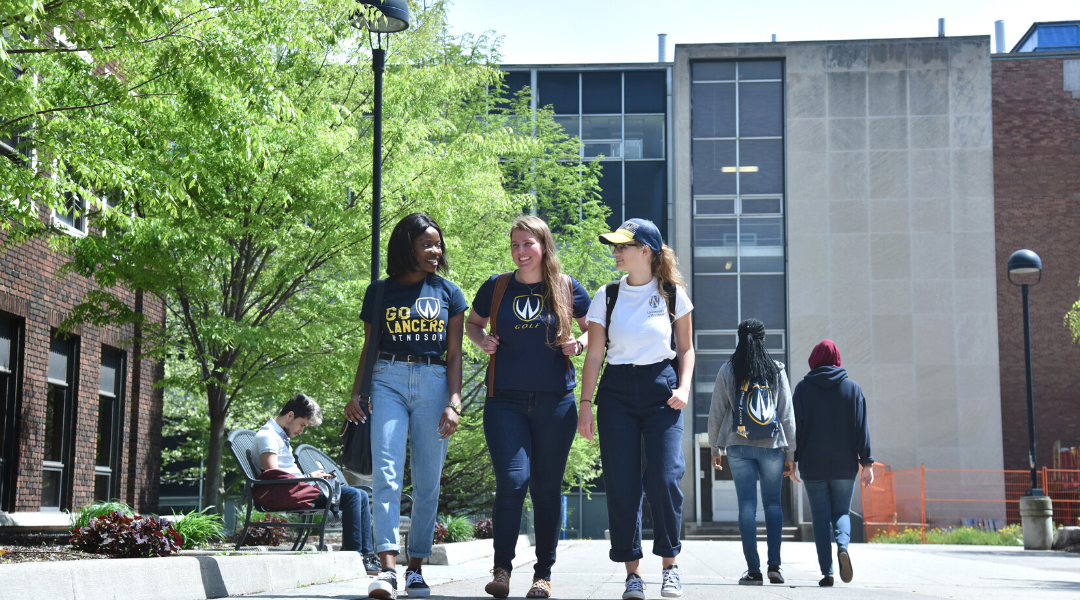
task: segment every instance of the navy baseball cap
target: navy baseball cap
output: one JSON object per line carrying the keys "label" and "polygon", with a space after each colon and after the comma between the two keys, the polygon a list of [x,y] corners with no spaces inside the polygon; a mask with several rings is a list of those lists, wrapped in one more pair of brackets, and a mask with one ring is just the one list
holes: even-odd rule
{"label": "navy baseball cap", "polygon": [[648,247],[658,254],[661,250],[663,245],[662,237],[659,230],[654,223],[648,220],[634,218],[626,221],[614,232],[599,235],[600,242],[610,245],[624,244],[636,241]]}

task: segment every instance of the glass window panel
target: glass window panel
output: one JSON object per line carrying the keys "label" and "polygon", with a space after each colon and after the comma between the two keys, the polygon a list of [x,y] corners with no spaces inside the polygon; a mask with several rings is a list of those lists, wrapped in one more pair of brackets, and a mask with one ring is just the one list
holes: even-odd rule
{"label": "glass window panel", "polygon": [[737,329],[739,320],[738,315],[737,288],[738,284],[736,276],[704,276],[697,273],[694,278],[694,301],[695,307],[694,326],[703,330],[714,329]]}
{"label": "glass window panel", "polygon": [[[739,171],[740,194],[774,194],[782,192],[783,144],[782,140],[750,140],[740,141],[739,152]],[[695,188],[695,193],[699,193]]]}
{"label": "glass window panel", "polygon": [[691,63],[692,77],[694,81],[730,81],[735,79],[735,62],[731,61],[719,62],[707,62],[703,61]]}
{"label": "glass window panel", "polygon": [[622,193],[622,162],[608,162],[600,161],[600,176],[599,180],[601,203],[610,208],[611,213],[606,220],[610,231],[614,231],[623,222]]}
{"label": "glass window panel", "polygon": [[697,351],[714,350],[734,351],[737,344],[737,334],[729,332],[723,333],[716,333],[710,332],[706,333],[698,332],[696,336],[695,348]]}
{"label": "glass window panel", "polygon": [[607,139],[618,140],[622,140],[622,118],[618,116],[590,116],[582,118],[581,138],[584,140],[603,140]]}
{"label": "glass window panel", "polygon": [[[694,433],[704,433],[708,431],[708,416],[694,416]],[[710,399],[711,402],[711,396]]]}
{"label": "glass window panel", "polygon": [[66,383],[68,375],[68,357],[70,345],[68,342],[54,338],[51,342],[49,356],[48,371],[47,378]]}
{"label": "glass window panel", "polygon": [[666,113],[666,71],[650,71],[628,72],[624,73],[624,112],[629,113]]}
{"label": "glass window panel", "polygon": [[95,475],[94,497],[95,501],[109,501],[111,498],[110,490],[111,474],[99,473]]}
{"label": "glass window panel", "polygon": [[747,83],[739,85],[739,137],[781,136],[783,132],[782,83]]}
{"label": "glass window panel", "polygon": [[741,220],[740,242],[745,246],[764,247],[783,247],[783,220],[779,218],[749,218]]}
{"label": "glass window panel", "polygon": [[597,71],[586,71],[581,73],[582,97],[582,113],[589,114],[609,114],[622,112],[622,80],[620,72]]}
{"label": "glass window panel", "polygon": [[665,138],[664,133],[665,117],[660,115],[654,116],[625,116],[625,159],[637,159],[642,158],[651,159],[655,158],[659,159],[665,157]]}
{"label": "glass window panel", "polygon": [[539,88],[539,103],[541,107],[551,105],[556,114],[579,114],[578,76],[576,72],[571,73],[563,72],[539,72],[537,84]]}
{"label": "glass window panel", "polygon": [[112,464],[113,411],[116,400],[112,398],[104,397],[99,397],[99,410],[97,428],[96,460],[95,465],[101,467],[110,467]]}
{"label": "glass window panel", "polygon": [[515,98],[519,92],[531,84],[531,74],[528,72],[504,72],[504,82],[506,89],[503,95],[504,98]]}
{"label": "glass window panel", "polygon": [[740,61],[738,65],[739,77],[740,81],[744,80],[765,79],[780,79],[782,76],[782,65],[781,61]]}
{"label": "glass window panel", "polygon": [[741,214],[779,214],[781,211],[781,200],[778,198],[743,198],[741,201]]}
{"label": "glass window panel", "polygon": [[67,402],[67,388],[50,384],[47,388],[45,415],[46,419],[45,428],[43,460],[58,462],[63,462],[64,422],[65,410]]}
{"label": "glass window panel", "polygon": [[580,124],[579,117],[575,116],[558,116],[554,118],[555,122],[563,128],[567,137],[580,137]]}
{"label": "glass window panel", "polygon": [[[736,162],[734,141],[692,141],[692,160],[693,194],[698,195],[732,195],[736,193],[736,174],[733,170]],[[723,172],[724,167],[728,167],[730,172]]]}
{"label": "glass window panel", "polygon": [[785,293],[784,279],[783,275],[753,275],[741,277],[741,305],[743,319],[756,318],[762,321],[768,329],[781,329],[786,328]]}
{"label": "glass window panel", "polygon": [[60,502],[61,472],[56,470],[43,470],[41,504],[42,508],[60,508]]}
{"label": "glass window panel", "polygon": [[784,333],[775,331],[767,331],[764,343],[766,349],[770,351],[774,351],[780,354],[784,354]]}
{"label": "glass window panel", "polygon": [[711,392],[713,386],[717,375],[721,367],[724,363],[728,362],[730,355],[725,353],[698,353],[695,358],[695,390],[699,390],[704,394],[706,389]]}
{"label": "glass window panel", "polygon": [[738,267],[735,238],[736,234],[736,219],[694,219],[694,269],[696,273],[734,273],[738,271]]}
{"label": "glass window panel", "polygon": [[735,199],[709,199],[697,198],[695,201],[695,216],[714,215],[734,215],[735,211]]}
{"label": "glass window panel", "polygon": [[734,137],[736,133],[735,122],[736,111],[735,96],[735,84],[693,84],[692,89],[692,137],[699,138]]}
{"label": "glass window panel", "polygon": [[11,361],[14,333],[16,331],[9,320],[0,318],[0,371],[11,371],[13,365]]}
{"label": "glass window panel", "polygon": [[782,247],[777,249],[763,249],[746,250],[745,248],[740,257],[740,271],[746,273],[782,273],[784,269],[784,260]]}
{"label": "glass window panel", "polygon": [[617,142],[598,142],[596,143],[587,143],[583,144],[583,153],[585,158],[596,158],[602,156],[606,159],[614,158],[616,159],[621,158],[621,143]]}
{"label": "glass window panel", "polygon": [[625,163],[625,208],[628,218],[632,217],[648,219],[658,226],[661,232],[665,232],[667,211],[666,200],[666,163],[662,161],[637,161]]}

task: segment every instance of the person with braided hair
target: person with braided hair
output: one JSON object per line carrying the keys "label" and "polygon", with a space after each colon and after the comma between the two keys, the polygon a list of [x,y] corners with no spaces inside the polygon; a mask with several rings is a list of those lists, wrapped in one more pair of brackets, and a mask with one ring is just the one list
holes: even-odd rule
{"label": "person with braided hair", "polygon": [[719,370],[714,386],[708,426],[714,468],[722,470],[722,457],[726,454],[735,485],[739,511],[739,529],[748,570],[738,582],[742,585],[763,585],[757,546],[757,490],[759,480],[766,525],[768,556],[768,576],[771,583],[783,583],[780,553],[783,519],[781,501],[782,480],[786,475],[798,483],[795,471],[796,428],[790,388],[782,363],[772,359],[765,346],[765,325],[759,320],[751,318],[739,323],[736,352]]}

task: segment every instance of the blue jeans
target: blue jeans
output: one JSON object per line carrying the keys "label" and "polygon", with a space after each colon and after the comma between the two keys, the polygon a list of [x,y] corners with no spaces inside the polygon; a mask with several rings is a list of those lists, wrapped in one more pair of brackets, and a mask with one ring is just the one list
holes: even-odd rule
{"label": "blue jeans", "polygon": [[[373,553],[373,546],[368,494],[364,490],[342,485],[340,497],[340,510],[342,526],[342,551],[356,551],[365,556]],[[315,506],[323,506],[326,500],[326,496],[321,496]]]}
{"label": "blue jeans", "polygon": [[495,396],[486,400],[484,411],[484,431],[496,479],[496,495],[494,507],[494,566],[512,571],[523,505],[527,490],[531,495],[535,516],[534,523],[536,554],[534,578],[550,579],[551,568],[556,559],[556,548],[561,527],[562,485],[568,455],[576,433],[577,413],[574,393],[495,390]]}
{"label": "blue jeans", "polygon": [[606,365],[597,395],[597,426],[607,501],[611,547],[609,559],[616,562],[629,562],[642,558],[641,535],[641,510],[643,489],[650,503],[653,519],[653,554],[669,558],[677,556],[681,550],[680,536],[683,499],[680,483],[685,471],[682,447],[683,411],[673,409],[666,404],[678,379],[669,361],[647,365]]}
{"label": "blue jeans", "polygon": [[831,544],[834,539],[839,550],[846,550],[850,542],[851,529],[849,512],[855,483],[854,479],[811,480],[804,481],[811,509],[816,549],[822,575],[829,575],[833,574],[832,565]]}
{"label": "blue jeans", "polygon": [[423,558],[431,554],[438,504],[441,473],[447,452],[448,441],[440,439],[439,423],[449,399],[445,366],[379,360],[373,370],[371,393],[372,409],[371,417],[373,472],[373,507],[375,544],[377,552],[399,552],[399,517],[407,439],[411,444],[411,475],[413,490],[412,526],[409,538],[409,552],[412,557]]}
{"label": "blue jeans", "polygon": [[760,573],[760,562],[757,547],[757,525],[756,521],[758,481],[760,480],[767,535],[768,565],[781,566],[780,550],[782,537],[783,518],[781,500],[785,451],[780,448],[764,448],[746,445],[733,445],[726,448],[731,473],[735,485],[739,511],[739,530],[749,573]]}

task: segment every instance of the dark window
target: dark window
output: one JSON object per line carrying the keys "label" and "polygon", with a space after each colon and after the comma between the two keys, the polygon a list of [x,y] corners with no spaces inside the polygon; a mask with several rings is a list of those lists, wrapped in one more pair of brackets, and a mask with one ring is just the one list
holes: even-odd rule
{"label": "dark window", "polygon": [[582,114],[616,114],[622,112],[622,83],[621,72],[592,71],[581,72],[582,96]]}
{"label": "dark window", "polygon": [[694,330],[712,330],[737,329],[739,321],[737,297],[738,277],[731,275],[719,275],[711,276],[695,275],[693,282],[695,298],[699,300],[695,303]]}
{"label": "dark window", "polygon": [[[86,205],[82,196],[77,192],[73,190],[68,190],[63,193],[64,201],[64,209],[56,211],[55,215],[57,220],[76,230],[84,231]],[[77,185],[79,179],[72,169],[68,166],[67,171],[72,186]]]}
{"label": "dark window", "polygon": [[666,71],[645,71],[635,72],[631,71],[624,74],[624,109],[626,113],[666,113],[666,98],[667,94]]}
{"label": "dark window", "polygon": [[99,386],[99,396],[95,469],[95,500],[109,500],[117,496],[117,477],[119,473],[118,461],[120,453],[120,420],[123,394],[124,368],[124,354],[114,349],[104,348],[102,352]]}
{"label": "dark window", "polygon": [[732,195],[736,193],[736,143],[732,141],[705,141],[693,140],[692,147],[693,191],[695,195]]}
{"label": "dark window", "polygon": [[554,72],[539,72],[537,76],[539,90],[539,106],[543,107],[550,105],[556,114],[579,114],[578,73]]}
{"label": "dark window", "polygon": [[628,160],[639,159],[661,159],[665,157],[665,119],[664,115],[634,116],[628,115],[624,117],[625,123],[624,127],[625,147],[624,157]]}
{"label": "dark window", "polygon": [[735,79],[735,62],[727,61],[720,62],[695,62],[691,64],[693,81],[731,81]]}
{"label": "dark window", "polygon": [[778,194],[783,192],[783,141],[779,140],[753,140],[741,141],[739,148],[739,175],[740,183],[739,190],[741,194]]}
{"label": "dark window", "polygon": [[623,195],[622,184],[622,162],[600,161],[600,177],[599,181],[601,200],[603,204],[611,209],[611,213],[606,220],[610,230],[614,231],[624,221],[622,202]]}
{"label": "dark window", "polygon": [[783,132],[782,84],[778,82],[739,84],[739,137],[747,137],[780,136]]}
{"label": "dark window", "polygon": [[0,313],[0,406],[4,410],[0,415],[0,511],[12,511],[14,497],[15,471],[18,427],[17,418],[19,407],[19,374],[22,344],[21,335],[21,320]]}
{"label": "dark window", "polygon": [[692,88],[692,137],[697,138],[713,138],[734,137],[736,133],[736,121],[735,84],[694,84]]}
{"label": "dark window", "polygon": [[644,218],[650,220],[657,225],[661,232],[666,232],[667,201],[666,194],[666,163],[662,161],[627,161],[625,165],[625,208],[627,218]]}
{"label": "dark window", "polygon": [[746,275],[741,277],[741,293],[742,319],[756,318],[762,321],[767,329],[786,329],[785,290],[783,275]]}
{"label": "dark window", "polygon": [[782,63],[779,61],[743,61],[738,63],[739,77],[739,81],[750,80],[773,79],[780,79],[782,76]]}
{"label": "dark window", "polygon": [[504,85],[506,87],[503,98],[514,99],[520,91],[531,84],[531,76],[529,72],[504,72]]}
{"label": "dark window", "polygon": [[77,359],[74,340],[60,338],[54,334],[50,346],[47,379],[41,508],[46,509],[70,508],[71,464],[73,454],[75,405],[77,392],[75,388]]}

